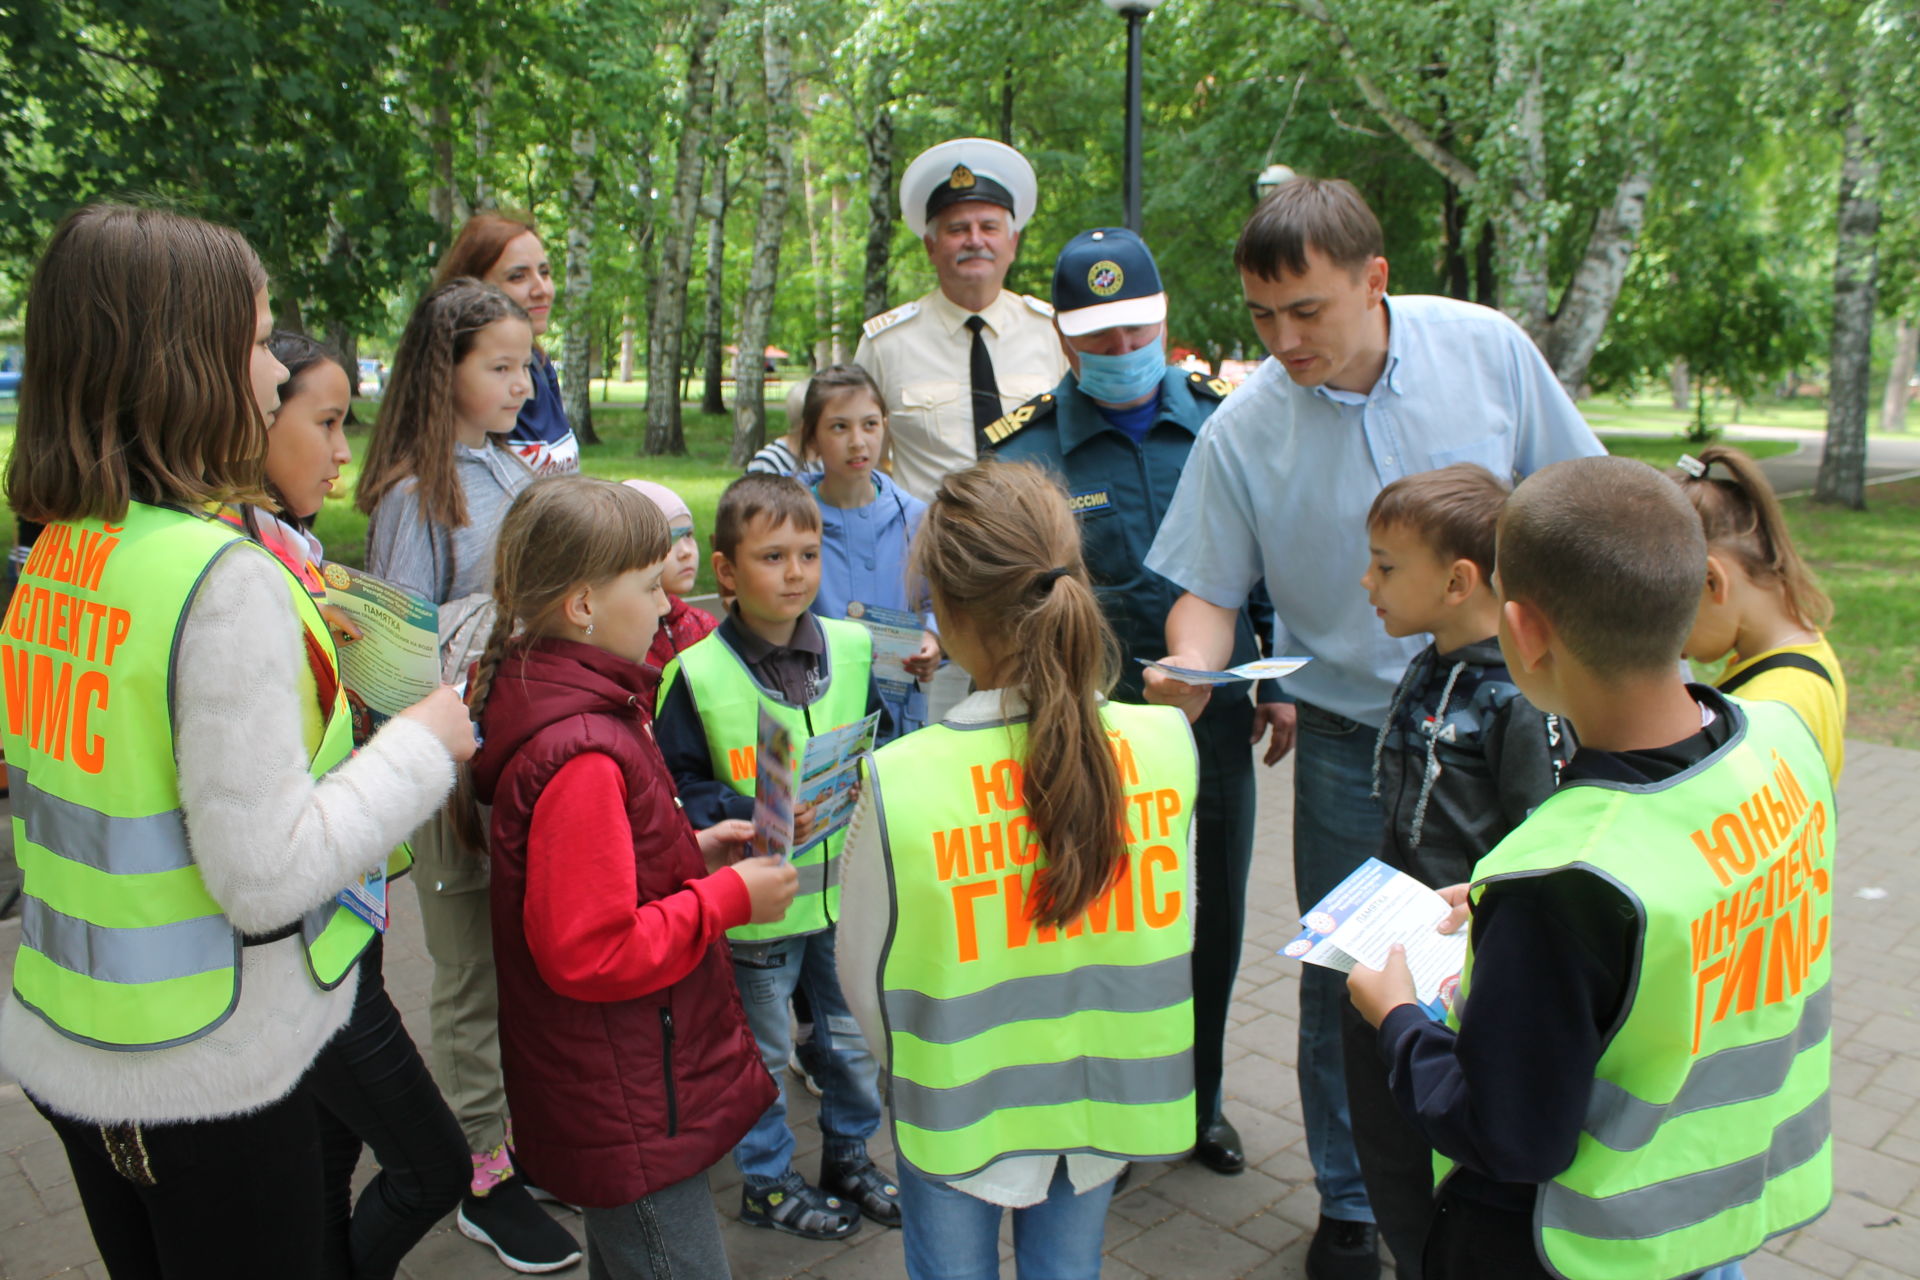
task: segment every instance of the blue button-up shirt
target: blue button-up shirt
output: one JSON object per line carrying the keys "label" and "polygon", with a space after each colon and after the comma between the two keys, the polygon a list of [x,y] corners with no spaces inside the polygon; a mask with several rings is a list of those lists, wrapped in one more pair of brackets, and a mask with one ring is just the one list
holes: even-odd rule
{"label": "blue button-up shirt", "polygon": [[1278,362],[1268,358],[1207,422],[1192,452],[1173,503],[1148,556],[1147,566],[1216,606],[1238,610],[1263,575],[1277,614],[1276,652],[1311,656],[1315,661],[1282,683],[1290,695],[1377,728],[1398,680],[1426,640],[1388,638],[1359,585],[1369,561],[1366,515],[1379,490],[1400,477],[1460,462],[1477,462],[1503,477],[1524,476],[1554,461],[1604,452],[1531,340],[1505,315],[1484,307],[1439,297],[1403,296],[1389,299],[1389,355],[1382,375],[1369,394],[1297,386]]}

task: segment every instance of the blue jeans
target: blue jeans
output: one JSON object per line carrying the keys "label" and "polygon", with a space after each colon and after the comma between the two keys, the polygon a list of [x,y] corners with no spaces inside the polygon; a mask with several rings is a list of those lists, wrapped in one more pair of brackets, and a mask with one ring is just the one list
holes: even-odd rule
{"label": "blue jeans", "polygon": [[[1310,704],[1298,703],[1293,836],[1296,896],[1303,913],[1381,847],[1385,821],[1379,803],[1371,798],[1371,762],[1376,730]],[[1323,1215],[1336,1219],[1371,1222],[1373,1218],[1354,1145],[1345,1088],[1341,1010],[1347,999],[1344,974],[1317,966],[1301,965],[1297,1073],[1308,1146]]]}
{"label": "blue jeans", "polygon": [[793,1047],[787,1006],[796,988],[803,990],[813,1012],[815,1031],[806,1063],[822,1091],[819,1118],[828,1164],[866,1160],[866,1143],[879,1126],[881,1109],[877,1086],[877,1066],[844,999],[837,976],[834,929],[770,943],[732,943],[734,970],[750,1028],[778,1091],[777,1098],[734,1149],[735,1159],[748,1183],[760,1188],[786,1177],[796,1144],[787,1122],[786,1065]]}
{"label": "blue jeans", "polygon": [[[946,1184],[925,1179],[902,1160],[899,1181],[906,1269],[910,1280],[999,1280],[999,1232],[1004,1207],[984,1201]],[[1017,1280],[1097,1280],[1101,1269],[1105,1222],[1116,1179],[1076,1196],[1064,1159],[1059,1161],[1045,1201],[1012,1211]]]}

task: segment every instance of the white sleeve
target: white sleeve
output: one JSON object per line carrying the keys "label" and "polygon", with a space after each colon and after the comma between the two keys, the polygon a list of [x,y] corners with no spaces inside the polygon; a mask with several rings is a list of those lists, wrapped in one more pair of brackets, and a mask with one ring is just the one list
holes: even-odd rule
{"label": "white sleeve", "polygon": [[876,778],[868,767],[839,861],[842,888],[841,917],[837,928],[836,961],[843,996],[877,1061],[889,1066],[879,985],[879,967],[890,915],[881,829],[875,802]]}
{"label": "white sleeve", "polygon": [[189,846],[210,893],[237,928],[258,933],[289,924],[386,859],[390,851],[433,813],[453,785],[454,763],[431,731],[409,719],[391,719],[362,750],[317,783],[310,776],[301,726],[303,643],[282,568],[249,546],[236,546],[215,562],[190,605],[179,643],[173,713],[176,761]]}

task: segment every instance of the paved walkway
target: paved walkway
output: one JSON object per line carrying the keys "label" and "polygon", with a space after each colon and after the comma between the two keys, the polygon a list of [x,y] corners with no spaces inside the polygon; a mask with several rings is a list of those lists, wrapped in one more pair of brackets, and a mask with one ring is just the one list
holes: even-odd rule
{"label": "paved walkway", "polygon": [[[1722,429],[1722,438],[1733,444],[1751,440],[1790,441],[1798,446],[1794,451],[1761,459],[1760,466],[1778,495],[1789,496],[1812,491],[1815,485],[1825,445],[1825,433],[1820,431],[1732,424]],[[1869,485],[1920,477],[1920,435],[1897,438],[1882,436],[1869,438],[1865,482]],[[1669,440],[1676,444],[1676,454],[1684,448],[1675,432],[1635,428],[1595,428],[1601,439],[1616,437]]]}
{"label": "paved walkway", "polygon": [[[1920,1274],[1920,875],[1913,858],[1920,821],[1920,752],[1852,742],[1841,794],[1840,867],[1836,913],[1835,1107],[1837,1190],[1827,1216],[1747,1263],[1750,1280],[1826,1277],[1877,1280]],[[1317,1214],[1294,1082],[1296,968],[1274,952],[1296,933],[1289,852],[1290,769],[1262,771],[1261,822],[1243,969],[1229,1050],[1229,1112],[1242,1130],[1253,1168],[1227,1179],[1192,1164],[1144,1167],[1111,1213],[1107,1237],[1108,1280],[1301,1277],[1307,1233]],[[58,1275],[104,1279],[58,1143],[14,1085],[0,1083],[0,1278],[29,1280]],[[852,1280],[903,1276],[899,1234],[867,1226],[847,1244],[814,1244],[737,1224],[738,1177],[726,1161],[712,1175],[736,1278],[756,1280],[797,1275]],[[417,1039],[424,1039],[428,969],[410,893],[401,892],[386,966],[390,987]],[[445,1223],[411,1255],[402,1274],[415,1280],[485,1280],[513,1275]],[[802,1168],[813,1168],[819,1143],[811,1099],[797,1093]],[[0,931],[0,981],[9,977],[18,924]]]}

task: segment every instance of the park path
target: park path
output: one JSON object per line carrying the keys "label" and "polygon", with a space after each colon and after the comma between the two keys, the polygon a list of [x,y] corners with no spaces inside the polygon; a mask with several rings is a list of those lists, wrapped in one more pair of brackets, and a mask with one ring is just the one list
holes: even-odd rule
{"label": "park path", "polygon": [[[1840,868],[1835,911],[1834,1118],[1837,1182],[1834,1205],[1819,1222],[1779,1241],[1746,1265],[1750,1280],[1888,1280],[1920,1274],[1920,872],[1913,857],[1920,823],[1920,752],[1851,741],[1840,796]],[[1297,933],[1290,858],[1291,770],[1260,770],[1260,822],[1246,944],[1228,1056],[1229,1110],[1244,1136],[1252,1168],[1228,1179],[1189,1163],[1139,1168],[1133,1185],[1114,1205],[1107,1232],[1107,1280],[1208,1280],[1301,1278],[1306,1239],[1317,1214],[1294,1080],[1296,968],[1274,952]],[[55,1276],[105,1280],[59,1144],[15,1084],[0,1082],[0,1278],[26,1280]],[[899,1234],[867,1226],[847,1243],[814,1244],[737,1224],[738,1181],[728,1161],[711,1175],[736,1280],[794,1276],[870,1280],[904,1275]],[[387,964],[388,984],[416,1039],[425,1040],[428,971],[413,893],[397,893]],[[401,1274],[411,1280],[493,1280],[513,1275],[444,1222],[409,1258]],[[802,1168],[814,1168],[819,1144],[813,1100],[795,1091]],[[0,924],[0,983],[8,981],[19,925]],[[890,1163],[883,1139],[874,1145],[882,1163]]]}
{"label": "park path", "polygon": [[[1824,451],[1825,435],[1821,431],[1734,424],[1723,429],[1721,437],[1731,443],[1760,440],[1790,441],[1798,446],[1794,451],[1760,459],[1760,465],[1776,493],[1784,497],[1813,490]],[[1920,477],[1920,433],[1909,437],[1869,437],[1866,479],[1868,485]],[[1595,428],[1600,437],[1673,440],[1676,459],[1687,447],[1670,431],[1629,428]]]}

